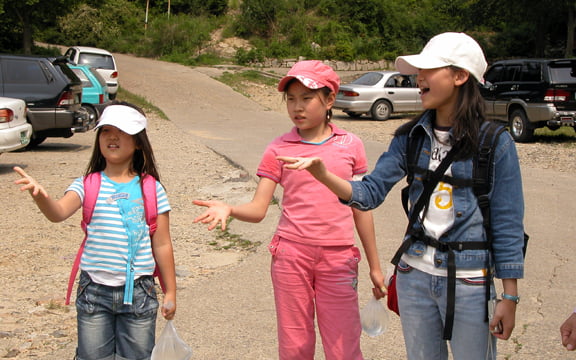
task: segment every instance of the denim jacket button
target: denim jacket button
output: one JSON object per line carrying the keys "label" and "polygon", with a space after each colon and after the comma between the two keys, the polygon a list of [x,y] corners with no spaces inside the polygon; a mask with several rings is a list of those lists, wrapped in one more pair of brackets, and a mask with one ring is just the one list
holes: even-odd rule
{"label": "denim jacket button", "polygon": [[462,212],[458,211],[457,213],[456,211],[456,217],[458,217],[458,218],[463,216]]}
{"label": "denim jacket button", "polygon": [[437,265],[441,265],[443,261],[440,259],[438,259],[435,261]]}

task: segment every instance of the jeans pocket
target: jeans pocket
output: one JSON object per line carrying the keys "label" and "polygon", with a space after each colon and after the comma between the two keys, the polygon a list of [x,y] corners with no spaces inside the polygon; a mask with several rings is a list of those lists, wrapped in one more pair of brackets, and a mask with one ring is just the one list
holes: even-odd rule
{"label": "jeans pocket", "polygon": [[77,290],[77,294],[75,303],[78,312],[82,312],[90,314],[94,312],[96,308],[96,304],[94,300],[97,299],[98,289],[101,286],[93,282],[87,272],[82,271],[79,279]]}
{"label": "jeans pocket", "polygon": [[406,273],[410,273],[414,268],[402,260],[400,260],[397,266],[397,271],[399,272]]}
{"label": "jeans pocket", "polygon": [[481,276],[483,277],[478,277],[460,278],[458,279],[462,284],[470,286],[485,286],[486,282],[486,277],[485,277]]}
{"label": "jeans pocket", "polygon": [[136,280],[136,283],[134,289],[133,305],[135,314],[139,316],[145,315],[151,312],[156,312],[159,306],[154,280],[152,276],[146,276]]}

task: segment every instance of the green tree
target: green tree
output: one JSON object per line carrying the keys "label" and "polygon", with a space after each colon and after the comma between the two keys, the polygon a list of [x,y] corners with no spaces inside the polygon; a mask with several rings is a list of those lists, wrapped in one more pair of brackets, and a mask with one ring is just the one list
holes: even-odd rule
{"label": "green tree", "polygon": [[34,0],[19,0],[17,1],[3,1],[0,3],[3,7],[3,19],[9,23],[13,20],[13,32],[17,34],[21,37],[21,48],[25,54],[31,54],[35,32],[51,27],[55,27],[57,17],[70,11],[80,0],[52,0],[48,1]]}

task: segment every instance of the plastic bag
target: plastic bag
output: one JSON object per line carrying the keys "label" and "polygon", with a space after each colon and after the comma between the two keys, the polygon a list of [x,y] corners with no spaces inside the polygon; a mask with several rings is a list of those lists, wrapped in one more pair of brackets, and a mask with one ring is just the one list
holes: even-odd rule
{"label": "plastic bag", "polygon": [[388,324],[389,319],[387,310],[385,306],[378,300],[374,296],[364,307],[360,312],[360,318],[363,331],[367,333],[370,336],[374,337],[383,334],[387,330]]}
{"label": "plastic bag", "polygon": [[192,349],[181,339],[180,339],[177,333],[172,320],[168,320],[153,349],[151,356],[151,360],[189,360],[192,356]]}

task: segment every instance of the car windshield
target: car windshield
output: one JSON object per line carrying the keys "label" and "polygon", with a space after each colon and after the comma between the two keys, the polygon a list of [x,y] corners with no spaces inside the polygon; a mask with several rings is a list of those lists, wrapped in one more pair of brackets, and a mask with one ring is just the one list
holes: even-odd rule
{"label": "car windshield", "polygon": [[364,85],[372,86],[379,82],[382,78],[383,74],[375,72],[370,72],[364,74],[357,79],[351,82],[351,84]]}
{"label": "car windshield", "polygon": [[576,62],[561,62],[563,63],[557,62],[559,63],[554,63],[550,64],[550,71],[551,81],[555,83],[572,83],[576,82]]}
{"label": "car windshield", "polygon": [[114,70],[114,65],[112,57],[109,55],[98,54],[88,53],[81,53],[79,57],[79,64],[88,64],[92,66],[92,67],[105,69]]}

